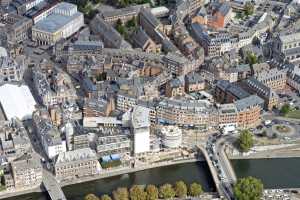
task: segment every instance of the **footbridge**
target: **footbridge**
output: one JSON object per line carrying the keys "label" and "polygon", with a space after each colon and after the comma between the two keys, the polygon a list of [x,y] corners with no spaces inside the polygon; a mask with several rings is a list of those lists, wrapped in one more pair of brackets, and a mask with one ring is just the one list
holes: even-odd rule
{"label": "footbridge", "polygon": [[59,184],[55,178],[53,174],[46,170],[43,170],[43,184],[50,197],[51,200],[67,200]]}

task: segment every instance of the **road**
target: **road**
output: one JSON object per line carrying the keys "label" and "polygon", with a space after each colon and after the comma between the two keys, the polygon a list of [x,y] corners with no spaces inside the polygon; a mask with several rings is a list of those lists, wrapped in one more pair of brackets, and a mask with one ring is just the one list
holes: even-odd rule
{"label": "road", "polygon": [[206,146],[206,148],[209,154],[209,157],[214,166],[215,170],[218,174],[218,178],[220,183],[219,187],[224,192],[222,192],[226,198],[230,200],[234,198],[232,185],[236,182],[236,177],[234,172],[229,161],[226,156],[224,150],[224,146],[228,139],[229,141],[233,140],[234,139],[230,136],[224,136],[220,133],[216,134],[213,135],[215,136],[210,136],[207,141]]}

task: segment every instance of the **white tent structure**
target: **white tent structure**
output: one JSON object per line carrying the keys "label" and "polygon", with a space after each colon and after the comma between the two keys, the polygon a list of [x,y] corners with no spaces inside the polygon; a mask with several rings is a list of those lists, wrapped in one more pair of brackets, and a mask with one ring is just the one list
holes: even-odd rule
{"label": "white tent structure", "polygon": [[1,86],[0,87],[0,102],[4,112],[7,119],[8,120],[10,120],[14,118],[17,118],[21,120],[31,119],[32,115],[36,108],[35,107],[36,103],[28,87],[29,86],[23,85],[9,84],[5,84]]}

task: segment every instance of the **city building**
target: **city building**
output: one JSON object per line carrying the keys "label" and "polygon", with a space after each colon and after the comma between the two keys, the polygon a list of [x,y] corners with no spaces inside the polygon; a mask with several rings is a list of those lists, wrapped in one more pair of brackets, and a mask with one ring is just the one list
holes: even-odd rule
{"label": "city building", "polygon": [[168,53],[167,55],[162,58],[162,60],[166,69],[169,74],[176,77],[177,76],[184,75],[190,72],[195,70],[198,66],[194,63],[194,64],[184,57],[180,55],[172,53]]}
{"label": "city building", "polygon": [[288,73],[287,84],[294,89],[299,92],[300,90],[300,75],[296,73],[290,73],[289,75]]}
{"label": "city building", "polygon": [[217,81],[215,89],[215,98],[217,102],[226,103],[232,103],[236,100],[242,99],[247,97],[251,95],[250,94],[238,85],[233,83],[231,83],[228,81],[222,80],[218,80],[220,81]]}
{"label": "city building", "polygon": [[287,78],[287,74],[286,70],[283,69],[283,70],[276,68],[272,68],[270,69],[261,71],[261,72],[256,74],[255,77],[257,80],[261,82],[268,87],[275,91],[281,91],[285,89],[286,85]]}
{"label": "city building", "polygon": [[32,40],[36,42],[41,45],[54,45],[58,41],[62,39],[66,39],[78,31],[84,24],[83,14],[77,11],[77,7],[76,5],[64,2],[55,5],[51,10],[51,12],[48,11],[46,16],[43,16],[43,18],[33,25],[32,30]]}
{"label": "city building", "polygon": [[12,57],[5,56],[5,57],[0,55],[0,83],[7,82],[17,82],[22,81],[25,68],[24,58],[23,60],[22,60],[20,64],[16,62],[17,61],[11,58]]}
{"label": "city building", "polygon": [[150,109],[140,106],[135,106],[133,109],[131,116],[131,120],[134,138],[134,145],[133,151],[135,155],[145,153],[150,151]]}
{"label": "city building", "polygon": [[40,101],[47,107],[59,104],[70,103],[74,102],[77,98],[76,92],[74,86],[73,86],[70,78],[66,73],[57,71],[45,72],[40,69],[37,66],[33,72],[33,82],[38,95]]}
{"label": "city building", "polygon": [[164,147],[169,148],[177,148],[181,146],[182,142],[182,131],[179,127],[175,126],[164,126],[161,130],[162,143]]}
{"label": "city building", "polygon": [[99,116],[106,117],[110,115],[110,114],[114,109],[114,100],[115,99],[111,98],[108,99],[99,97],[97,98],[85,98],[84,104],[83,107],[83,114],[84,118],[89,117],[101,117]]}
{"label": "city building", "polygon": [[260,81],[252,77],[248,78],[250,79],[244,80],[251,92],[256,94],[263,99],[264,99],[265,103],[265,109],[270,110],[271,110],[275,107],[277,107],[279,102],[279,98],[275,91],[271,88],[266,85]]}
{"label": "city building", "polygon": [[2,27],[7,31],[5,31],[7,38],[9,44],[17,44],[26,40],[29,39],[30,33],[32,27],[32,23],[31,19],[28,18],[23,16],[12,13],[7,13],[9,14],[5,14],[4,17],[0,18],[0,23],[2,23],[6,26]]}
{"label": "city building", "polygon": [[192,22],[196,22],[201,24],[206,25],[212,28],[219,29],[224,28],[230,21],[232,17],[232,9],[229,3],[227,2],[223,3],[221,3],[215,7],[214,6],[205,8],[206,7],[201,7],[201,8],[198,12],[195,17],[192,18]]}
{"label": "city building", "polygon": [[39,159],[30,154],[27,154],[22,157],[18,158],[18,159],[11,162],[12,175],[14,180],[15,188],[17,189],[21,189],[39,187],[42,181],[42,166]]}
{"label": "city building", "polygon": [[84,148],[86,149],[79,149],[71,151],[65,152],[60,153],[55,160],[55,164],[54,165],[56,178],[59,180],[65,180],[83,177],[85,176],[89,176],[98,174],[100,172],[101,168],[99,163],[95,152],[89,148]]}
{"label": "city building", "polygon": [[115,154],[121,154],[130,153],[132,149],[131,141],[128,135],[110,135],[112,136],[108,136],[98,137],[97,142],[97,147],[96,147],[98,155],[103,156]]}
{"label": "city building", "polygon": [[14,119],[6,123],[2,124],[1,123],[0,132],[1,130],[0,137],[1,142],[0,147],[0,149],[1,155],[5,156],[6,160],[10,162],[18,158],[23,156],[25,154],[32,151],[32,148],[29,137],[28,138],[27,132],[22,124],[19,120]]}
{"label": "city building", "polygon": [[238,111],[235,104],[234,103],[230,103],[228,104],[222,104],[218,105],[218,123],[220,128],[224,128],[231,127],[237,128],[238,126],[238,118],[237,120],[238,115]]}
{"label": "city building", "polygon": [[300,32],[294,32],[296,33],[292,33],[281,35],[274,41],[274,46],[273,50],[275,54],[274,56],[283,54],[286,59],[291,62],[298,62],[300,58]]}
{"label": "city building", "polygon": [[217,122],[217,115],[216,111],[210,103],[206,101],[200,101],[182,100],[168,99],[164,99],[157,104],[156,109],[157,123],[165,125],[175,125],[187,127],[198,127],[200,131],[200,129],[206,130],[210,128],[215,126]]}
{"label": "city building", "polygon": [[144,30],[140,27],[135,33],[132,37],[132,38],[134,45],[135,48],[141,48],[143,51],[148,52],[156,53],[160,53],[161,49],[161,45],[157,45],[147,34]]}
{"label": "city building", "polygon": [[94,34],[99,35],[99,36],[103,42],[105,47],[109,48],[126,49],[131,49],[131,45],[123,39],[121,35],[108,23],[104,21],[102,17],[98,14],[90,23],[91,30]]}
{"label": "city building", "polygon": [[238,39],[232,36],[230,33],[226,32],[210,32],[202,25],[198,23],[192,23],[191,26],[191,33],[196,41],[201,44],[204,49],[205,53],[205,55],[211,58],[220,56],[227,52],[234,50],[235,52],[238,47]]}
{"label": "city building", "polygon": [[119,20],[121,20],[122,23],[125,23],[130,20],[134,17],[137,17],[142,7],[145,8],[150,8],[150,5],[148,4],[144,4],[140,5],[136,5],[123,8],[119,9],[109,10],[101,10],[99,15],[103,18],[105,22],[112,23],[114,23],[118,21]]}
{"label": "city building", "polygon": [[183,96],[185,94],[184,92],[185,90],[185,86],[184,77],[182,76],[179,77],[171,80],[166,84],[166,96],[169,97]]}
{"label": "city building", "polygon": [[261,112],[264,105],[264,100],[259,97],[256,95],[252,95],[245,98],[235,101],[234,103],[236,107],[238,113],[237,116],[237,123],[239,128],[243,128],[244,129],[257,127],[261,122]]}
{"label": "city building", "polygon": [[62,140],[60,133],[57,129],[57,128],[53,126],[48,112],[46,109],[40,109],[33,113],[33,121],[34,127],[40,140],[44,150],[49,158],[51,159],[55,158],[58,154],[65,152],[66,152],[66,141]]}
{"label": "city building", "polygon": [[36,104],[35,99],[34,99],[28,86],[24,85],[8,84],[8,83],[1,86],[0,87],[0,100],[1,106],[5,114],[5,119],[10,120],[16,118],[23,120],[31,119],[32,118],[32,114],[36,109]]}
{"label": "city building", "polygon": [[205,89],[205,80],[200,76],[201,75],[195,72],[193,72],[188,74],[185,77],[185,92],[189,93],[193,92],[197,92]]}

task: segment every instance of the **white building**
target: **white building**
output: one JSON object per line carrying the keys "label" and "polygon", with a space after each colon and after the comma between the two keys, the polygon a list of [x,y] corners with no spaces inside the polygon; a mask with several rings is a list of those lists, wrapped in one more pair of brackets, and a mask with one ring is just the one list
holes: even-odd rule
{"label": "white building", "polygon": [[140,106],[135,106],[132,113],[131,120],[133,130],[134,138],[134,154],[138,154],[143,153],[150,151],[150,109]]}
{"label": "white building", "polygon": [[28,87],[29,86],[23,85],[7,84],[3,84],[5,85],[0,86],[0,102],[4,112],[7,119],[8,120],[10,120],[14,118],[17,118],[21,120],[31,119],[32,118],[32,114],[36,109],[35,107],[36,103]]}
{"label": "white building", "polygon": [[32,39],[42,45],[53,45],[61,39],[69,37],[79,30],[80,28],[84,26],[84,18],[82,13],[77,11],[77,7],[76,5],[64,2],[61,2],[52,7],[53,8],[47,10],[42,14],[38,17],[33,20],[35,24],[32,28]]}
{"label": "white building", "polygon": [[57,129],[57,128],[52,125],[48,111],[46,109],[42,109],[40,110],[39,110],[33,114],[33,123],[35,127],[36,131],[41,142],[44,150],[49,158],[52,159],[56,156],[61,153],[66,152],[66,141],[61,139],[60,133]]}
{"label": "white building", "polygon": [[73,179],[77,177],[81,177],[94,175],[99,173],[101,169],[100,165],[97,159],[97,156],[95,152],[89,148],[85,148],[83,149],[79,149],[62,153],[59,154],[55,162],[55,172],[56,178],[60,180],[69,179]]}
{"label": "white building", "polygon": [[161,129],[162,139],[162,143],[164,147],[169,148],[175,148],[179,147],[182,143],[182,131],[179,127],[175,126],[165,126]]}

